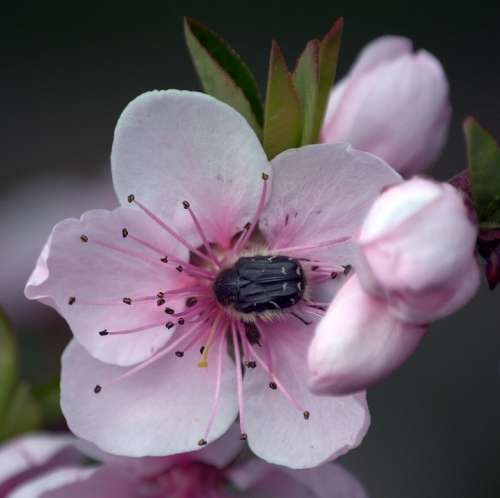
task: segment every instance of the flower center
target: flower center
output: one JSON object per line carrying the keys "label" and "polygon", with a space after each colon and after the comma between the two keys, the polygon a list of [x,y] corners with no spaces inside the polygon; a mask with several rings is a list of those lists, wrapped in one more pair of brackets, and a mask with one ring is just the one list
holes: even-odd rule
{"label": "flower center", "polygon": [[220,272],[214,282],[213,287],[215,297],[219,304],[225,307],[232,307],[235,311],[245,314],[259,314],[272,311],[277,312],[284,308],[288,308],[300,301],[304,293],[305,277],[303,269],[298,261],[290,257],[279,255],[257,255],[250,257],[240,257],[233,266],[225,269]]}

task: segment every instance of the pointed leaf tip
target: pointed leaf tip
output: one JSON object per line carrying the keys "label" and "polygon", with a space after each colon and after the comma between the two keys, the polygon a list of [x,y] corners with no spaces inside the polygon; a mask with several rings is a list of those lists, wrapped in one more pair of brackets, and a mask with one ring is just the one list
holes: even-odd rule
{"label": "pointed leaf tip", "polygon": [[317,142],[317,135],[315,132],[315,116],[318,111],[319,75],[319,65],[320,43],[318,39],[312,39],[307,45],[297,61],[296,67],[293,73],[293,83],[301,101],[303,112],[303,122],[301,140],[301,145],[311,144]]}
{"label": "pointed leaf tip", "polygon": [[301,105],[283,54],[276,40],[272,40],[269,65],[264,118],[264,137],[263,142],[265,150],[270,160],[285,149],[297,147],[300,143],[302,128],[302,114]]}
{"label": "pointed leaf tip", "polygon": [[262,102],[256,81],[246,64],[233,48],[220,36],[200,23],[189,17],[185,17],[183,21],[185,38],[192,60],[204,91],[209,94],[233,107],[245,117],[259,137],[262,133],[263,115],[263,107]]}

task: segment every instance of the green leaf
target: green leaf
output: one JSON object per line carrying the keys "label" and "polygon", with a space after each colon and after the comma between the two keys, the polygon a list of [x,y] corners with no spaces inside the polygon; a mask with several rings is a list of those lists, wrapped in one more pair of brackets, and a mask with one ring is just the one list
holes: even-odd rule
{"label": "green leaf", "polygon": [[270,160],[284,150],[296,147],[300,145],[302,129],[302,115],[301,104],[283,55],[277,43],[273,40],[271,49],[265,105],[263,146]]}
{"label": "green leaf", "polygon": [[263,105],[255,78],[241,58],[223,38],[191,18],[184,18],[184,31],[187,45],[195,68],[205,92],[230,105],[244,116],[260,138],[262,134],[263,116]]}
{"label": "green leaf", "polygon": [[44,425],[52,425],[57,423],[63,418],[60,406],[60,383],[59,378],[54,378],[49,382],[35,387],[32,392],[40,407],[43,419]]}
{"label": "green leaf", "polygon": [[301,139],[301,145],[316,143],[317,139],[316,125],[315,125],[317,110],[319,90],[319,61],[320,45],[319,40],[314,40],[310,41],[299,58],[293,74],[293,82],[301,102],[303,110],[303,123]]}
{"label": "green leaf", "polygon": [[30,431],[35,430],[40,428],[42,423],[42,417],[40,408],[33,396],[30,387],[26,384],[20,383],[10,400],[7,408],[0,420],[0,442],[19,434]]}
{"label": "green leaf", "polygon": [[464,123],[464,129],[467,145],[468,163],[471,186],[471,193],[474,204],[481,226],[485,228],[500,226],[500,149],[494,138],[472,118],[467,118]]}
{"label": "green leaf", "polygon": [[13,392],[17,377],[17,351],[13,332],[5,315],[0,308],[0,419]]}
{"label": "green leaf", "polygon": [[334,24],[330,30],[323,39],[320,44],[319,55],[319,86],[314,123],[313,135],[317,141],[322,124],[331,88],[334,82],[336,73],[343,26],[343,18],[339,18]]}

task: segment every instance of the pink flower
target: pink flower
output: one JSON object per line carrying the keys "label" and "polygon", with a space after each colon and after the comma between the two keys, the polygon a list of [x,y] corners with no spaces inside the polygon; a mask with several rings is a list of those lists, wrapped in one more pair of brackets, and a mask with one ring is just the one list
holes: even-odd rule
{"label": "pink flower", "polygon": [[399,176],[378,158],[343,145],[317,145],[284,152],[269,163],[255,134],[236,111],[206,95],[173,90],[143,94],[128,106],[117,124],[112,154],[113,181],[122,207],[112,211],[89,211],[80,220],[68,219],[55,226],[26,287],[26,295],[52,305],[68,320],[76,340],[69,345],[62,358],[62,409],[73,432],[111,453],[133,456],[156,456],[191,451],[221,436],[239,415],[241,434],[256,454],[270,462],[299,468],[315,466],[358,446],[370,423],[364,395],[324,398],[308,392],[306,356],[315,322],[332,296],[333,280],[340,281],[354,259],[352,237],[381,188],[399,181]]}
{"label": "pink flower", "polygon": [[423,50],[413,53],[411,41],[403,37],[385,36],[375,40],[364,48],[348,75],[335,86],[331,94],[321,134],[322,142],[348,142],[357,148],[375,154],[384,159],[399,172],[408,177],[427,168],[438,158],[447,139],[451,111],[447,78],[440,63],[433,55]]}
{"label": "pink flower", "polygon": [[409,323],[427,323],[452,313],[466,304],[477,291],[480,281],[480,275],[475,253],[478,229],[464,196],[451,185],[420,178],[414,178],[384,192],[375,202],[364,221],[359,237],[360,256],[356,267],[360,281],[365,290],[371,294],[385,299],[394,315]]}
{"label": "pink flower", "polygon": [[74,448],[74,438],[67,435],[60,435],[45,433],[37,433],[17,437],[0,447],[0,498],[5,498],[11,491],[24,482],[55,468],[64,463],[73,464],[81,461],[81,456]]}
{"label": "pink flower", "polygon": [[414,351],[425,334],[427,323],[456,311],[470,300],[478,289],[480,279],[479,270],[474,251],[477,234],[477,228],[462,194],[450,185],[419,178],[415,178],[386,190],[375,202],[364,221],[358,240],[359,254],[355,265],[357,273],[339,292],[317,329],[309,351],[310,379],[312,389],[318,393],[347,394],[364,389],[380,381],[401,365]]}
{"label": "pink flower", "polygon": [[357,479],[338,465],[328,463],[318,468],[305,470],[293,470],[271,465],[252,458],[241,464],[237,457],[241,446],[231,444],[227,436],[201,451],[171,457],[141,458],[113,457],[102,453],[98,455],[103,464],[90,466],[62,465],[23,483],[6,498],[127,498],[230,498],[234,496],[272,496],[278,498],[288,498],[292,496],[309,496],[313,498],[367,498],[367,494]]}

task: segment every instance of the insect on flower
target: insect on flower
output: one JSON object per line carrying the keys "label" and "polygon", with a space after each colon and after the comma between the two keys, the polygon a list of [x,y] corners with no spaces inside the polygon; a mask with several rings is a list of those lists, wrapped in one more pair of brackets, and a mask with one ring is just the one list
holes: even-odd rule
{"label": "insect on flower", "polygon": [[306,354],[315,324],[353,260],[351,238],[381,188],[399,181],[399,176],[380,159],[342,144],[314,145],[284,152],[269,163],[255,134],[238,112],[202,93],[169,91],[146,93],[129,104],[118,122],[112,150],[113,182],[122,207],[112,211],[89,211],[80,220],[68,219],[56,225],[27,285],[26,295],[52,305],[67,319],[75,337],[63,355],[61,404],[71,430],[110,452],[132,456],[165,455],[198,449],[222,435],[239,414],[240,435],[259,456],[271,462],[297,467],[311,467],[341,454],[360,443],[368,427],[369,419],[364,393],[343,397],[320,397],[307,390]]}

